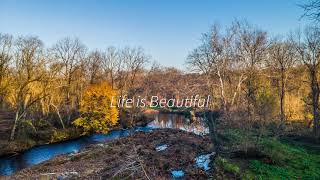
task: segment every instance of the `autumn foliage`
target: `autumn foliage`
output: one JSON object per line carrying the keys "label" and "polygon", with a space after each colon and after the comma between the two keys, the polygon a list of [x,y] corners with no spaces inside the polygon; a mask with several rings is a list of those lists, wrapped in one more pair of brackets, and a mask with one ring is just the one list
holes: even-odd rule
{"label": "autumn foliage", "polygon": [[117,108],[110,106],[112,97],[116,96],[116,92],[109,86],[109,84],[104,82],[96,85],[92,85],[86,89],[83,95],[83,99],[81,101],[81,105],[80,110],[81,116],[74,121],[74,125],[84,128],[84,134],[92,132],[104,133],[108,132],[111,127],[117,124],[118,120],[118,112]]}

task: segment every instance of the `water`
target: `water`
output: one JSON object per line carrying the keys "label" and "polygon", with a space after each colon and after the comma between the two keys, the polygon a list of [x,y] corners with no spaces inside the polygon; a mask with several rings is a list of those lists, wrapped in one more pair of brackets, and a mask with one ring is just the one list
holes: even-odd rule
{"label": "water", "polygon": [[181,178],[184,176],[184,171],[180,170],[175,170],[171,171],[171,174],[174,179]]}
{"label": "water", "polygon": [[201,155],[195,158],[196,163],[197,167],[204,169],[206,171],[208,171],[210,168],[209,164],[210,162],[210,158],[213,154],[214,156],[214,153],[210,153],[212,154],[207,154]]}
{"label": "water", "polygon": [[204,135],[209,133],[209,129],[208,128],[205,124],[203,118],[197,117],[195,121],[193,122],[188,118],[183,115],[175,114],[156,114],[154,118],[156,119],[147,125],[149,126],[147,127],[156,128],[165,128],[178,129],[183,130],[188,132],[192,132],[199,135]]}
{"label": "water", "polygon": [[166,150],[168,147],[168,145],[166,144],[162,145],[160,145],[155,148],[157,152]]}
{"label": "water", "polygon": [[30,166],[38,164],[42,162],[53,158],[58,155],[78,152],[85,147],[91,144],[106,142],[120,137],[124,137],[129,135],[129,130],[115,130],[110,132],[107,134],[96,134],[86,137],[82,137],[78,139],[66,141],[64,142],[51,144],[34,147],[21,153],[17,155],[5,157],[0,159],[0,175],[9,175],[17,171]]}
{"label": "water", "polygon": [[145,127],[137,127],[132,130],[125,129],[121,130],[113,130],[106,134],[96,134],[89,136],[63,142],[59,143],[37,146],[23,152],[19,154],[13,156],[9,156],[0,158],[0,175],[9,175],[24,168],[32,166],[53,158],[58,155],[65,154],[74,153],[78,152],[85,147],[91,144],[95,144],[103,142],[107,142],[121,137],[129,136],[131,132],[149,132],[156,128],[168,128],[179,129],[198,134],[206,134],[208,130],[199,117],[195,122],[191,123],[189,119],[182,115],[172,114],[154,114],[154,120]]}

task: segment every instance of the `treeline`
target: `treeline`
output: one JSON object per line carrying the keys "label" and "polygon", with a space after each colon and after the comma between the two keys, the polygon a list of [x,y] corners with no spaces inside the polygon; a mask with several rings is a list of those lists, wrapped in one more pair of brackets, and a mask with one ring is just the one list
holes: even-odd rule
{"label": "treeline", "polygon": [[202,44],[190,53],[187,63],[190,67],[205,76],[206,82],[210,92],[216,99],[213,103],[213,108],[218,108],[223,110],[227,120],[233,121],[244,127],[254,124],[261,125],[272,122],[278,124],[279,131],[283,130],[285,125],[288,120],[307,120],[312,119],[313,132],[318,137],[320,132],[319,127],[319,87],[320,29],[314,26],[309,26],[291,33],[284,37],[270,37],[267,32],[244,21],[234,21],[231,26],[221,28],[215,24],[210,31],[202,36]]}
{"label": "treeline", "polygon": [[[46,122],[58,129],[64,129],[73,126],[72,122],[80,116],[81,103],[85,90],[96,84],[108,83],[112,89],[116,91],[118,96],[125,96],[128,98],[136,96],[149,97],[156,95],[169,98],[190,96],[196,94],[207,94],[207,88],[201,74],[186,74],[175,68],[164,67],[155,62],[151,64],[151,56],[147,55],[142,48],[136,47],[133,48],[129,47],[121,48],[109,47],[104,50],[99,50],[89,51],[87,47],[77,39],[68,38],[64,38],[60,40],[51,47],[46,47],[42,41],[37,37],[27,36],[23,36],[15,38],[8,34],[0,34],[0,104],[2,111],[14,112],[13,125],[11,132],[10,139],[14,140],[18,130],[26,123],[33,129],[40,122]],[[123,109],[119,110],[120,123],[126,126],[132,126],[134,118],[139,115],[140,109]]]}
{"label": "treeline", "polygon": [[83,91],[88,85],[104,81],[108,81],[112,88],[116,89],[121,93],[127,93],[128,88],[134,90],[135,83],[138,78],[138,75],[150,58],[141,48],[128,48],[118,49],[111,47],[104,51],[88,51],[86,47],[77,39],[64,38],[49,48],[45,48],[43,43],[38,37],[22,37],[14,38],[10,35],[6,34],[0,34],[0,97],[2,109],[14,111],[15,117],[10,139],[14,139],[16,129],[20,122],[26,120],[36,120],[47,117],[51,114],[56,114],[60,119],[59,124],[62,129],[69,125],[78,112]]}
{"label": "treeline", "polygon": [[[210,108],[224,110],[227,119],[242,125],[247,124],[276,122],[281,130],[289,120],[314,120],[310,124],[315,134],[319,135],[319,70],[320,31],[317,27],[309,26],[303,30],[292,33],[285,37],[270,37],[266,32],[246,22],[236,21],[229,26],[221,28],[217,25],[213,26],[211,30],[203,35],[202,44],[191,52],[187,60],[187,73],[172,67],[164,67],[156,63],[151,63],[152,58],[144,52],[142,48],[120,48],[110,47],[105,50],[97,50],[91,51],[77,39],[65,38],[60,40],[51,47],[45,47],[42,41],[36,37],[19,37],[15,38],[7,34],[0,34],[0,102],[3,110],[13,111],[15,115],[10,139],[13,140],[20,123],[26,121],[34,123],[40,120],[48,121],[57,128],[63,128],[70,127],[79,114],[83,92],[91,85],[107,82],[120,96],[134,97],[139,96],[147,98],[154,95],[167,98],[183,98],[198,95],[205,96],[209,95],[213,96]],[[133,124],[133,119],[141,109],[130,109],[129,126]],[[128,115],[120,110],[120,120],[123,114]]]}

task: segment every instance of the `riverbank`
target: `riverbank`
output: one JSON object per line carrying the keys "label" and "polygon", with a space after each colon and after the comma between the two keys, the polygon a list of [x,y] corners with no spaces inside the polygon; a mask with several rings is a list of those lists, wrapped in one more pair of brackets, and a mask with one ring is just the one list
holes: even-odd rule
{"label": "riverbank", "polygon": [[[161,178],[170,179],[174,170],[183,171],[185,178],[197,179],[201,178],[205,179],[211,176],[210,172],[196,166],[196,156],[210,153],[211,144],[209,138],[205,136],[200,136],[180,130],[168,129],[162,129],[160,130],[155,130],[149,133],[138,133],[128,137],[118,139],[108,143],[92,145],[77,153],[66,155],[62,155],[40,164],[32,167],[24,169],[7,178],[12,179],[25,179],[48,178],[56,178],[60,176],[72,176],[83,179],[104,179],[115,178],[121,179],[125,178],[146,179],[148,177],[152,179]],[[167,148],[159,148],[161,146]]]}
{"label": "riverbank", "polygon": [[[30,123],[25,122],[23,126],[24,132],[13,141],[8,141],[9,137],[10,131],[3,132],[0,138],[0,157],[17,154],[24,151],[36,146],[55,143],[62,142],[79,138],[82,136],[82,131],[71,126],[65,129],[60,129],[52,126],[50,123],[43,120],[38,123],[36,127],[30,125]],[[140,114],[134,122],[133,126],[144,126],[154,120],[154,115],[159,113],[166,114],[176,114],[188,116],[190,115],[190,109],[178,109],[174,110],[166,109],[162,110],[158,109],[152,109],[149,108],[142,110]],[[111,129],[109,130],[113,130],[120,129],[128,127],[123,125],[119,124]],[[128,117],[122,117],[124,119]],[[20,132],[16,133],[19,134]]]}
{"label": "riverbank", "polygon": [[73,128],[67,128],[65,129],[50,129],[37,132],[36,132],[34,137],[29,137],[29,136],[18,138],[14,141],[10,141],[6,139],[1,139],[0,142],[0,157],[11,155],[18,154],[21,152],[25,151],[33,147],[42,145],[47,144],[51,144],[76,139],[81,137],[81,132],[79,129]]}
{"label": "riverbank", "polygon": [[[161,177],[163,179],[171,179],[173,172],[179,173],[183,175],[183,179],[207,179],[211,177],[219,179],[320,179],[320,144],[305,136],[297,136],[287,135],[277,138],[266,136],[261,137],[261,140],[257,144],[255,132],[246,132],[241,129],[224,129],[218,134],[221,140],[221,153],[214,163],[208,161],[204,168],[197,165],[197,161],[209,155],[212,148],[211,142],[208,136],[201,136],[181,130],[173,129],[155,129],[150,132],[137,132],[130,136],[124,137],[107,142],[90,145],[80,151],[76,151],[71,154],[59,155],[50,160],[44,162],[21,170],[5,178],[10,179],[55,179],[59,177],[72,177],[76,179],[108,179],[112,178],[117,179],[156,179]],[[216,172],[211,171],[214,167]]]}
{"label": "riverbank", "polygon": [[[47,122],[44,121],[42,125],[38,128],[30,127],[28,123],[25,124],[29,126],[25,128],[28,130],[20,136],[19,136],[13,141],[9,141],[9,135],[8,137],[9,132],[6,132],[7,136],[0,136],[0,157],[18,154],[31,148],[42,145],[49,144],[58,143],[79,138],[83,136],[81,129],[78,129],[74,127],[69,127],[65,129],[57,129]],[[154,115],[160,112],[159,111],[150,109],[145,109],[141,114],[138,119],[134,122],[133,126],[145,126],[150,122],[154,120]],[[115,130],[125,128],[120,123],[114,127],[109,130]],[[33,129],[37,129],[41,129],[36,131]],[[89,135],[91,134],[86,134]]]}

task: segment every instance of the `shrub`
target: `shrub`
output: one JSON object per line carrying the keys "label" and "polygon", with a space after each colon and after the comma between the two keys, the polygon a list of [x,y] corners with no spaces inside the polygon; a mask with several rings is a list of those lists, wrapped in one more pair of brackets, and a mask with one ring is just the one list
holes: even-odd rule
{"label": "shrub", "polygon": [[82,116],[73,122],[74,125],[84,128],[84,134],[94,132],[104,133],[108,132],[110,127],[114,126],[118,121],[118,111],[116,107],[111,107],[111,102],[112,98],[116,96],[116,92],[106,83],[99,83],[101,84],[91,85],[84,93],[83,98],[81,102],[81,106],[80,111]]}

